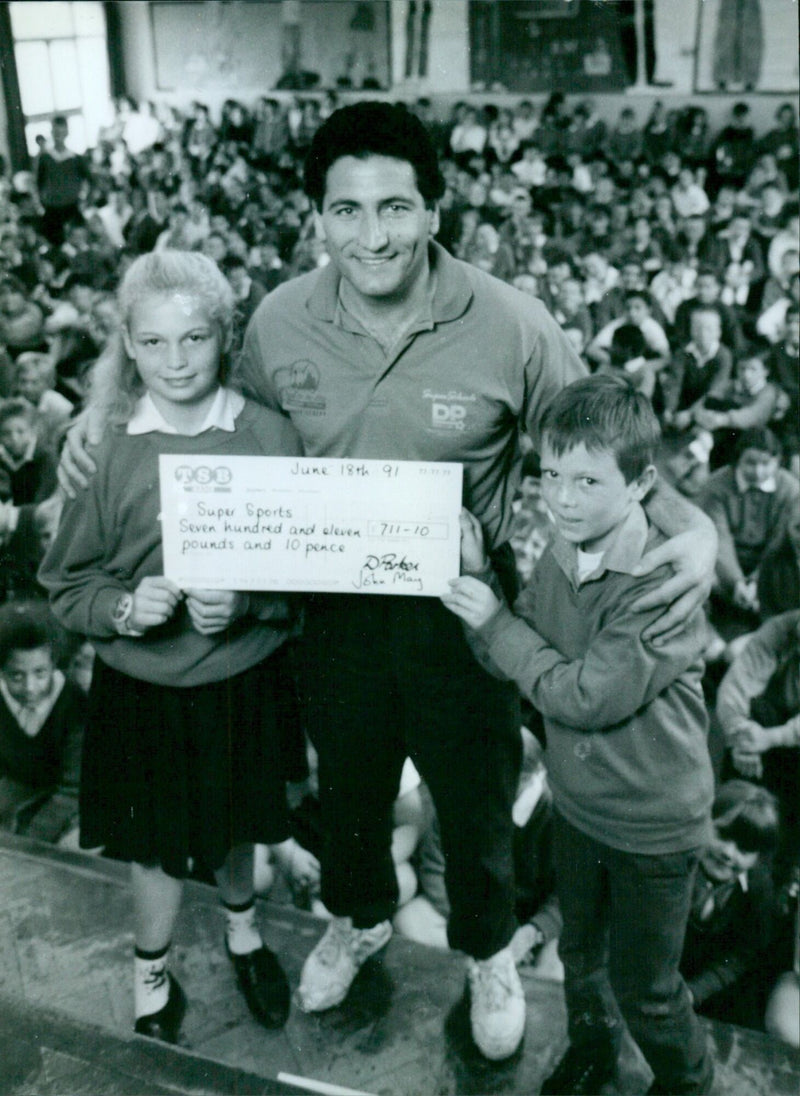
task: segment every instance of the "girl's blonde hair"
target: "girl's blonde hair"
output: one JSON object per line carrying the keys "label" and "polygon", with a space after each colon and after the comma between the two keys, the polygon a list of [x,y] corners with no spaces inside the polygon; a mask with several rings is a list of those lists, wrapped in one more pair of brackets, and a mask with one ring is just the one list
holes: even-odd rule
{"label": "girl's blonde hair", "polygon": [[129,267],[118,290],[119,328],[111,337],[94,366],[90,380],[89,403],[92,408],[100,410],[107,422],[118,424],[126,422],[132,417],[137,401],[146,391],[134,361],[127,355],[121,331],[129,324],[134,307],[148,297],[155,295],[187,294],[199,299],[212,322],[219,326],[223,349],[220,365],[220,379],[224,384],[229,372],[228,349],[230,345],[235,305],[233,291],[214,261],[200,253],[167,249],[139,256]]}

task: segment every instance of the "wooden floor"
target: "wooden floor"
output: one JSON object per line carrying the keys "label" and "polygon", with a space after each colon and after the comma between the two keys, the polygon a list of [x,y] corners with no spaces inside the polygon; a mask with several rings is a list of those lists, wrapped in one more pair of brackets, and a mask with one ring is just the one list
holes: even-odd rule
{"label": "wooden floor", "polygon": [[[0,835],[0,1095],[5,1096],[160,1096],[164,1093],[231,1094],[321,1091],[319,1084],[379,1096],[439,1096],[504,1094],[533,1096],[565,1047],[565,1013],[560,985],[527,977],[528,1022],[522,1049],[510,1061],[495,1066],[482,1060],[470,1042],[462,960],[458,955],[420,947],[395,937],[382,955],[364,965],[343,1007],[312,1017],[293,1008],[285,1030],[269,1033],[253,1022],[235,985],[222,942],[222,919],[212,889],[189,883],[175,939],[173,967],[189,997],[182,1048],[172,1049],[132,1035],[130,894],[125,866]],[[714,1096],[796,1096],[800,1091],[800,1056],[755,1033],[714,1024],[709,1030],[718,1064]],[[304,958],[324,929],[324,923],[291,907],[262,902],[259,915],[266,941],[281,957],[291,984],[296,986]],[[649,1073],[633,1047],[628,1046],[611,1093],[641,1094],[649,1084]]]}

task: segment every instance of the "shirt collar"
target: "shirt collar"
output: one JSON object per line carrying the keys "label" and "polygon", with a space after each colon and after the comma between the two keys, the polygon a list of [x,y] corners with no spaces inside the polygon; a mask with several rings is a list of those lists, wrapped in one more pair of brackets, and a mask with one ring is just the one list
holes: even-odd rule
{"label": "shirt collar", "polygon": [[737,468],[735,475],[736,486],[739,493],[744,494],[750,490],[759,490],[765,493],[770,494],[775,493],[777,486],[777,480],[775,475],[771,476],[762,483],[756,485],[747,483]]}
{"label": "shirt collar", "polygon": [[[607,570],[630,575],[643,556],[649,535],[649,529],[646,515],[642,505],[635,503],[630,512],[618,528],[610,545],[605,549],[599,566],[595,572],[584,578],[584,582],[600,578]],[[577,561],[578,547],[572,542],[568,541],[556,532],[551,543],[551,550],[556,561],[564,573],[577,585]]]}
{"label": "shirt collar", "polygon": [[[432,240],[429,246],[431,269],[436,276],[432,280],[430,299],[430,317],[433,325],[458,319],[465,313],[473,297],[473,292],[466,270],[466,265],[453,258],[441,245]],[[345,313],[340,304],[339,291],[341,276],[333,263],[329,263],[317,273],[307,301],[307,308],[317,319],[342,326]]]}
{"label": "shirt collar", "polygon": [[[228,432],[235,432],[235,421],[244,406],[244,397],[235,390],[221,386],[217,391],[215,398],[201,426],[190,436],[196,436],[213,428]],[[166,421],[153,402],[148,391],[139,400],[133,415],[127,424],[126,433],[130,435],[139,435],[156,432],[174,435],[187,434]]]}
{"label": "shirt collar", "polygon": [[709,351],[704,353],[699,349],[693,340],[687,345],[687,351],[692,354],[698,364],[705,365],[716,356],[720,348],[720,342],[718,341],[713,344]]}
{"label": "shirt collar", "polygon": [[35,453],[38,440],[38,435],[34,433],[23,455],[19,458],[15,459],[4,446],[0,446],[0,451],[3,455],[5,463],[11,471],[16,471],[26,464],[33,460]]}

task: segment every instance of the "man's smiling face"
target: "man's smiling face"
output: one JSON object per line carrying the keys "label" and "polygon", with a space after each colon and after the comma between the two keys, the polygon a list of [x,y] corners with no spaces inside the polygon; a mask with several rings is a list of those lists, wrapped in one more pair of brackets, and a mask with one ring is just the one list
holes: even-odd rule
{"label": "man's smiling face", "polygon": [[438,228],[438,210],[428,206],[419,190],[413,166],[408,161],[372,154],[364,158],[346,156],[336,160],[328,171],[322,209],[316,214],[317,224],[324,237],[331,260],[356,292],[367,298],[402,300],[428,269],[428,243]]}

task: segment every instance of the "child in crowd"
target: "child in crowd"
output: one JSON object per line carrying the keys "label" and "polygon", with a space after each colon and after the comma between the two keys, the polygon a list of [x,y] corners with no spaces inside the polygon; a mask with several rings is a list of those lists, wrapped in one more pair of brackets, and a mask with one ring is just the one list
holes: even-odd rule
{"label": "child in crowd", "polygon": [[795,608],[766,621],[748,640],[732,663],[720,684],[717,696],[717,715],[729,754],[730,765],[736,773],[766,786],[777,798],[781,808],[781,837],[775,869],[778,883],[787,882],[793,867],[800,866],[800,610]]}
{"label": "child in crowd", "polygon": [[707,720],[701,683],[704,630],[700,612],[686,628],[657,647],[641,641],[648,615],[634,610],[643,593],[662,580],[660,572],[640,579],[633,573],[643,553],[660,541],[641,504],[655,481],[654,455],[660,438],[658,424],[649,402],[625,381],[600,375],[568,385],[550,405],[541,424],[542,491],[555,520],[556,534],[512,610],[497,597],[497,581],[488,568],[480,526],[469,513],[462,517],[462,574],[442,601],[464,621],[477,655],[498,675],[513,680],[544,717],[547,742],[546,763],[555,806],[554,847],[557,891],[564,923],[558,952],[564,965],[570,1047],[542,1089],[543,1093],[596,1093],[615,1072],[622,1029],[607,1000],[607,984],[656,1077],[650,1092],[709,1093],[714,1069],[679,966],[698,853],[709,837],[713,779],[706,739]]}
{"label": "child in crowd", "polygon": [[27,295],[23,284],[13,275],[0,276],[0,346],[5,346],[12,358],[26,350],[47,350],[44,325],[45,319],[43,309]]}
{"label": "child in crowd", "polygon": [[59,635],[57,625],[44,601],[14,601],[0,607],[0,827],[48,841],[57,841],[77,819],[80,754],[85,721],[85,698],[57,667]]}
{"label": "child in crowd", "polygon": [[659,383],[664,405],[663,422],[679,431],[685,430],[693,424],[695,409],[707,395],[722,397],[727,390],[732,375],[732,357],[730,349],[721,343],[721,318],[716,308],[698,306],[691,312],[690,327],[691,338],[686,346],[678,350],[659,377]]}
{"label": "child in crowd", "polygon": [[37,425],[37,412],[26,399],[12,398],[0,404],[0,474],[4,473],[7,480],[7,489],[0,496],[11,500],[16,507],[41,501],[51,496],[56,487],[56,462],[53,453],[41,442]]}
{"label": "child in crowd", "polygon": [[253,884],[253,842],[278,843],[288,835],[285,779],[296,727],[285,652],[294,624],[289,604],[279,595],[180,589],[164,576],[159,525],[158,460],[159,453],[296,455],[301,447],[288,421],[249,402],[224,383],[234,306],[231,290],[218,268],[201,254],[164,251],[140,257],[128,270],[119,293],[122,329],[96,366],[97,401],[110,421],[97,455],[98,472],[85,493],[65,505],[59,532],[39,572],[58,618],[71,630],[91,639],[96,649],[81,786],[81,844],[131,861],[135,911],[135,1031],[174,1044],[187,1003],[182,989],[167,968],[168,951],[190,859],[197,858],[213,871],[226,914],[226,949],[251,1013],[265,1026],[283,1025],[289,1010],[286,977],[256,926]]}
{"label": "child in crowd", "polygon": [[38,581],[37,574],[40,563],[55,534],[58,524],[62,503],[60,492],[56,492],[42,502],[15,507],[12,502],[0,503],[0,602],[14,598],[28,599],[46,597],[46,592]]}
{"label": "child in crowd", "polygon": [[696,1010],[705,1016],[754,1028],[761,1026],[769,980],[763,977],[763,968],[770,960],[774,895],[770,871],[770,858],[778,839],[779,818],[776,800],[767,790],[745,780],[734,779],[721,784],[712,807],[713,837],[702,853],[693,890],[691,908],[681,962],[681,972],[685,978]]}
{"label": "child in crowd", "polygon": [[60,432],[72,415],[75,406],[65,396],[55,390],[56,376],[55,366],[50,356],[39,352],[25,352],[18,357],[15,364],[14,379],[14,395],[25,399],[36,409],[43,436],[50,448],[56,448]]}
{"label": "child in crowd", "polygon": [[718,624],[732,625],[742,613],[752,615],[758,612],[757,584],[762,557],[782,540],[790,518],[792,504],[800,494],[800,484],[789,472],[779,466],[780,447],[773,433],[768,428],[753,428],[742,432],[737,440],[733,462],[711,474],[697,500],[715,524],[719,537],[715,593],[712,603],[712,616]]}
{"label": "child in crowd", "polygon": [[635,372],[639,373],[636,382],[639,389],[650,398],[654,392],[658,373],[668,363],[670,356],[670,345],[664,329],[652,315],[652,302],[646,290],[630,289],[624,294],[624,314],[603,327],[588,347],[586,353],[589,360],[599,366],[608,366],[611,361],[610,347],[616,330],[624,324],[630,324],[640,329],[645,343],[645,352],[641,355]]}
{"label": "child in crowd", "polygon": [[702,429],[712,432],[714,441],[711,464],[712,468],[720,467],[731,460],[737,437],[744,430],[766,426],[786,413],[789,401],[779,386],[771,381],[764,356],[748,353],[736,363],[735,377],[724,390],[708,393],[693,410],[693,420]]}
{"label": "child in crowd", "polygon": [[772,348],[767,359],[770,376],[779,387],[788,402],[786,412],[773,427],[782,444],[785,463],[793,468],[794,474],[800,476],[800,461],[798,457],[800,450],[800,307],[794,303],[787,309],[782,337]]}
{"label": "child in crowd", "polygon": [[757,590],[760,616],[763,621],[790,609],[800,609],[800,498],[790,504],[790,512],[784,536],[775,547],[765,552],[760,566]]}

